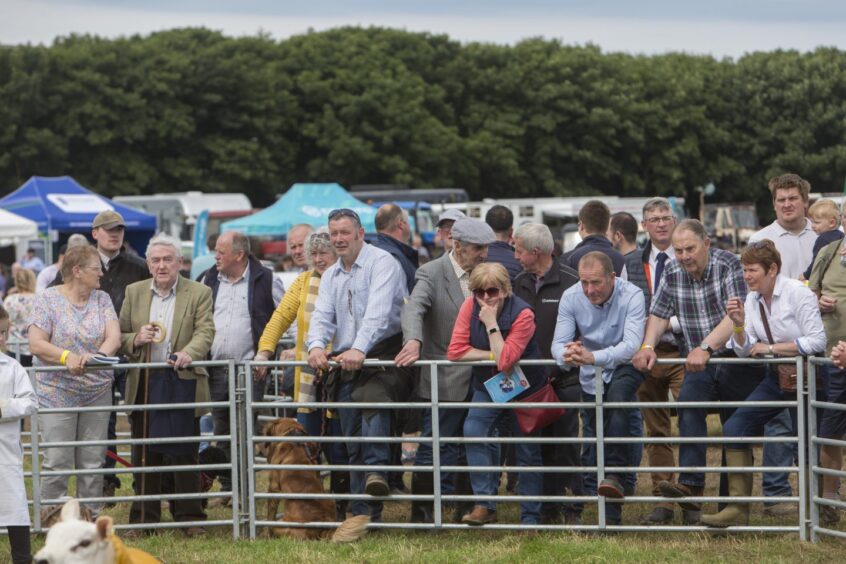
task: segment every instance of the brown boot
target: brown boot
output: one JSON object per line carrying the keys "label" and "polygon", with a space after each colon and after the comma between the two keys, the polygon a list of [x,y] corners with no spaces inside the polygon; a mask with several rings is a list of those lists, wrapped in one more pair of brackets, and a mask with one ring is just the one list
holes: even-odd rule
{"label": "brown boot", "polygon": [[[701,523],[707,526],[721,528],[732,526],[747,526],[749,522],[749,503],[728,503],[723,510],[716,514],[701,516]],[[752,494],[752,473],[729,473],[728,478],[728,489],[731,497],[747,497]],[[726,449],[726,455],[727,467],[748,467],[753,465],[752,449],[744,449],[738,450]]]}
{"label": "brown boot", "polygon": [[[659,490],[663,496],[670,498],[690,497],[701,496],[703,491],[703,486],[692,486],[680,483],[664,481],[658,483]],[[701,510],[701,504],[697,502],[679,502],[679,505],[682,509],[690,511],[697,511]]]}
{"label": "brown boot", "polygon": [[467,514],[462,517],[462,523],[473,526],[479,526],[497,522],[497,516],[496,511],[490,511],[482,505],[476,505],[471,513]]}

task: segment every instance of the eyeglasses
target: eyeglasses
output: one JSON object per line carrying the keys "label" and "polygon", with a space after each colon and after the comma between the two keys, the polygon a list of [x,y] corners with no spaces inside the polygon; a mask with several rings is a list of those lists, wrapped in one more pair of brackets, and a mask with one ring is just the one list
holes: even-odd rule
{"label": "eyeglasses", "polygon": [[348,217],[354,219],[357,224],[361,225],[361,221],[359,215],[355,211],[348,208],[339,208],[331,211],[328,216],[328,220],[332,221],[340,217]]}
{"label": "eyeglasses", "polygon": [[486,295],[491,299],[495,299],[499,297],[500,289],[495,287],[484,289],[474,289],[473,292],[474,297],[478,299],[484,299]]}
{"label": "eyeglasses", "polygon": [[655,216],[644,220],[651,225],[656,225],[660,223],[670,223],[674,220],[674,216]]}

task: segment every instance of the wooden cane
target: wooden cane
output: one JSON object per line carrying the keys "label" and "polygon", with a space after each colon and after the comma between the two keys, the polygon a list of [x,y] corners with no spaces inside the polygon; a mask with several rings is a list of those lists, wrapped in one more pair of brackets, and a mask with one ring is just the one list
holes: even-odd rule
{"label": "wooden cane", "polygon": [[[154,329],[154,336],[152,342],[145,346],[145,364],[149,364],[152,359],[152,344],[159,344],[164,341],[166,334],[166,329],[160,322],[150,322]],[[143,405],[146,407],[149,403],[149,366],[145,366],[143,373],[144,393]],[[149,410],[144,409],[142,413],[142,425],[141,436],[142,440],[148,438],[147,428],[148,424],[148,416]],[[147,443],[141,444],[141,467],[146,468]],[[142,472],[140,479],[140,496],[145,496],[146,472]],[[141,500],[141,522],[146,523],[145,518],[146,500]]]}

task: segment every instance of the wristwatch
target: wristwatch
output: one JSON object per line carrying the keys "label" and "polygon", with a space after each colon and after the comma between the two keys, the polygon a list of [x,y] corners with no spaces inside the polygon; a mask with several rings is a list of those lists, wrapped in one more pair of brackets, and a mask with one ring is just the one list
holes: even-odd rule
{"label": "wristwatch", "polygon": [[489,335],[492,335],[498,332],[499,330],[499,328],[498,327],[494,327],[488,330]]}
{"label": "wristwatch", "polygon": [[712,347],[705,342],[702,342],[699,346],[700,349],[707,352],[711,355],[713,355],[715,351]]}

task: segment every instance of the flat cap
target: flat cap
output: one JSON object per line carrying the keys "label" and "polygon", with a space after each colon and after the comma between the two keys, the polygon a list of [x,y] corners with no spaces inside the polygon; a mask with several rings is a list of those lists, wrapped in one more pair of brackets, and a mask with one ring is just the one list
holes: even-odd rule
{"label": "flat cap", "polygon": [[480,245],[489,245],[496,241],[494,232],[488,224],[478,219],[468,218],[464,217],[456,220],[452,227],[451,233],[451,237],[455,240],[465,243]]}
{"label": "flat cap", "polygon": [[125,221],[121,214],[113,210],[106,210],[97,214],[94,219],[92,224],[92,228],[101,228],[110,229],[119,226],[125,227]]}
{"label": "flat cap", "polygon": [[466,218],[466,215],[458,209],[450,208],[441,213],[438,220],[436,227],[441,227],[441,224],[446,221],[455,221],[462,218]]}

